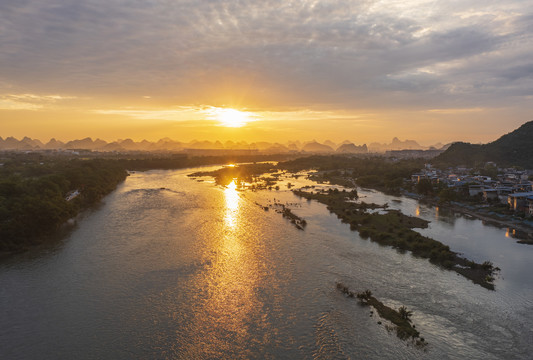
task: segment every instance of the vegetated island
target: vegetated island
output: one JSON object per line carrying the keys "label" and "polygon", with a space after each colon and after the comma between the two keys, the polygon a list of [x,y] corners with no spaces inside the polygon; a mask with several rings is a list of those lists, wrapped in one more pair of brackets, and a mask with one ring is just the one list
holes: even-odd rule
{"label": "vegetated island", "polygon": [[423,347],[427,345],[427,343],[423,337],[421,337],[419,332],[411,321],[412,311],[407,310],[406,306],[402,306],[397,310],[396,310],[383,304],[382,302],[375,298],[370,290],[366,290],[360,293],[356,293],[352,291],[345,285],[337,281],[336,288],[349,298],[357,298],[363,306],[371,306],[378,312],[379,316],[389,321],[394,324],[394,328],[398,337],[403,340],[413,339],[412,340],[416,347]]}
{"label": "vegetated island", "polygon": [[226,166],[216,170],[210,171],[202,171],[193,173],[188,175],[190,177],[201,177],[206,176],[213,177],[217,185],[221,185],[225,186],[236,180],[238,187],[245,182],[250,184],[250,189],[253,190],[271,189],[277,182],[277,178],[280,174],[275,173],[268,176],[260,176],[266,173],[276,172],[276,164],[267,162],[265,163],[257,163]]}
{"label": "vegetated island", "polygon": [[411,229],[427,227],[428,222],[422,219],[405,215],[397,210],[386,210],[382,213],[378,212],[368,213],[367,209],[375,206],[364,203],[359,203],[354,201],[357,195],[354,189],[350,192],[329,189],[328,191],[314,192],[299,190],[293,190],[294,194],[303,198],[317,201],[326,205],[329,211],[335,214],[344,222],[350,224],[351,230],[357,230],[362,238],[371,240],[380,244],[393,247],[401,251],[411,251],[416,257],[427,258],[432,263],[446,269],[455,271],[476,283],[490,290],[494,290],[494,274],[500,270],[489,261],[479,264],[461,257],[447,246],[438,241],[422,235]]}
{"label": "vegetated island", "polygon": [[295,226],[299,230],[304,230],[307,225],[307,221],[301,217],[293,213],[291,209],[286,205],[279,202],[275,202],[266,206],[264,206],[257,202],[254,203],[263,209],[263,210],[267,211],[271,208],[275,209],[276,212],[281,214],[283,218],[288,219],[291,224]]}

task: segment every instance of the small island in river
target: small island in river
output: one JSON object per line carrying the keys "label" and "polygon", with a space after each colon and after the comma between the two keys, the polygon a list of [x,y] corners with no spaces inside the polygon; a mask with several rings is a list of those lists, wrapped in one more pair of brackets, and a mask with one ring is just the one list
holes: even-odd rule
{"label": "small island in river", "polygon": [[406,215],[397,210],[386,210],[382,212],[368,212],[367,209],[377,207],[364,203],[354,202],[354,191],[350,192],[329,189],[328,191],[316,192],[311,192],[300,190],[293,190],[294,194],[303,198],[315,200],[327,205],[329,211],[335,214],[344,222],[350,224],[351,230],[357,230],[362,238],[371,240],[380,244],[390,246],[402,251],[411,251],[416,257],[427,258],[433,263],[443,268],[455,271],[476,283],[490,290],[494,290],[494,275],[499,269],[494,267],[492,263],[487,261],[481,264],[466,259],[451,251],[449,247],[436,240],[424,236],[411,229],[427,227],[428,221]]}
{"label": "small island in river", "polygon": [[[352,291],[344,284],[337,282],[336,286],[338,290],[348,297],[351,298],[357,298],[363,306],[372,306],[377,311],[379,316],[395,325],[391,329],[395,330],[398,337],[403,340],[412,339],[414,344],[419,347],[423,347],[427,345],[427,343],[423,337],[420,337],[420,333],[415,327],[411,320],[412,312],[408,310],[405,306],[402,306],[397,310],[385,305],[374,296],[370,290],[366,290],[360,293],[356,293]],[[371,316],[373,312],[371,311]]]}

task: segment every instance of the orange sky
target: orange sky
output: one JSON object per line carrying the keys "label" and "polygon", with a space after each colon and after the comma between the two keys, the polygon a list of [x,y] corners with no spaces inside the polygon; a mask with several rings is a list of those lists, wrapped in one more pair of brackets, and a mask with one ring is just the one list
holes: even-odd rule
{"label": "orange sky", "polygon": [[[289,140],[352,141],[356,143],[389,142],[394,137],[416,140],[424,145],[457,141],[488,142],[532,119],[533,97],[533,34],[528,20],[533,14],[532,8],[517,0],[494,4],[471,0],[436,3],[428,0],[393,1],[381,0],[348,3],[344,1],[313,2],[303,1],[240,3],[229,1],[164,2],[149,0],[126,7],[116,0],[55,4],[30,0],[24,3],[9,1],[0,4],[0,22],[7,25],[0,35],[0,136],[31,137],[46,141],[53,137],[64,141],[89,136],[110,141],[124,138],[156,140],[166,136],[179,141],[204,140],[285,141]],[[221,118],[222,109],[241,110],[241,127],[233,127]]]}

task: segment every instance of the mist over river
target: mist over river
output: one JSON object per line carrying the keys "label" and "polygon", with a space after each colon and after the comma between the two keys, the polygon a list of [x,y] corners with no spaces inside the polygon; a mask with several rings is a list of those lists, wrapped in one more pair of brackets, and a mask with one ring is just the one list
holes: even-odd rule
{"label": "mist over river", "polygon": [[[530,359],[533,352],[533,246],[517,244],[507,231],[420,204],[410,198],[389,196],[376,191],[359,189],[360,195],[365,202],[386,203],[408,215],[419,216],[431,221],[429,228],[418,231],[442,242],[474,261],[491,261],[502,270],[495,282],[496,291],[487,290],[452,271],[443,270],[420,258],[362,239],[328,211],[324,205],[295,197],[282,182],[279,190],[252,192],[220,187],[209,181],[199,182],[186,176],[200,169],[186,169],[175,171],[154,171],[134,173],[95,209],[84,214],[72,232],[56,243],[0,261],[0,359],[253,359]],[[413,312],[412,320],[428,344],[423,350],[387,331],[384,321],[337,290],[335,285],[338,280],[356,291],[370,289],[376,298],[394,309],[404,305]],[[266,211],[256,204],[267,205],[275,201],[289,205],[293,212],[307,221],[305,231],[299,230],[275,211]],[[311,183],[303,178],[286,180],[298,186]]]}

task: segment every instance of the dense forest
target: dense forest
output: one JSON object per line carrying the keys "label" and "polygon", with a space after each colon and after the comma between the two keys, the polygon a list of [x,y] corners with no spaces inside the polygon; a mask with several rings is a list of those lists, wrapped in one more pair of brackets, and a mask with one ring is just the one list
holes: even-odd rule
{"label": "dense forest", "polygon": [[77,159],[45,159],[33,156],[20,155],[12,157],[0,167],[0,251],[18,251],[41,242],[49,235],[54,233],[64,222],[76,215],[79,211],[96,203],[126,178],[127,173],[123,167],[118,165],[116,161],[104,159],[81,160]]}

